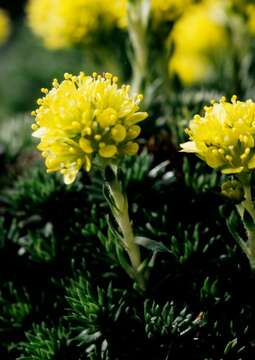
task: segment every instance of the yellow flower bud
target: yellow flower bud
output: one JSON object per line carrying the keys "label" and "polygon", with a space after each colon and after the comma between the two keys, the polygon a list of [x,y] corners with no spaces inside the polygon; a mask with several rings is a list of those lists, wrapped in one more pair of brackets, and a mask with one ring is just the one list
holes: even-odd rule
{"label": "yellow flower bud", "polygon": [[137,143],[133,142],[129,141],[131,142],[129,142],[125,145],[124,152],[128,155],[133,155],[137,154],[137,153],[139,149],[139,145]]}
{"label": "yellow flower bud", "polygon": [[138,137],[141,131],[141,130],[140,126],[136,125],[134,125],[129,128],[128,127],[127,136],[127,140],[132,140]]}
{"label": "yellow flower bud", "polygon": [[229,198],[229,199],[239,203],[240,202],[242,201],[244,197],[244,193],[243,188],[241,184],[238,180],[231,180],[223,183],[221,187],[221,191],[223,195]]}
{"label": "yellow flower bud", "polygon": [[111,133],[113,140],[118,143],[123,141],[125,139],[126,135],[127,132],[125,127],[119,123],[112,128]]}
{"label": "yellow flower bud", "polygon": [[108,108],[104,110],[97,116],[97,120],[101,128],[105,128],[111,126],[112,126],[116,123],[117,119],[117,113],[114,109],[110,108]]}
{"label": "yellow flower bud", "polygon": [[106,158],[112,158],[117,152],[117,147],[114,145],[106,145],[104,146],[99,149],[99,153],[101,157]]}

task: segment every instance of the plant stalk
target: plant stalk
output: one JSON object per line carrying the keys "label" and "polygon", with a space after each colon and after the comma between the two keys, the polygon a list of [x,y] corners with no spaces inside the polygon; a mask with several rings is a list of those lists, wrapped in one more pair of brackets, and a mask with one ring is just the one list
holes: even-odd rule
{"label": "plant stalk", "polygon": [[254,203],[252,199],[251,182],[251,174],[244,174],[239,176],[239,179],[243,186],[244,194],[244,199],[241,205],[243,209],[243,213],[245,209],[249,214],[251,217],[253,222],[253,226],[249,227],[244,224],[246,230],[247,238],[247,249],[246,254],[249,260],[250,265],[252,270],[255,271],[255,208]]}
{"label": "plant stalk", "polygon": [[128,20],[128,30],[129,36],[133,51],[133,55],[131,61],[132,68],[133,72],[132,89],[133,93],[140,93],[144,85],[148,70],[148,60],[147,31],[149,19],[151,0],[128,0],[127,8]]}
{"label": "plant stalk", "polygon": [[122,192],[122,187],[116,175],[115,179],[108,183],[109,189],[114,202],[114,206],[111,209],[114,217],[118,225],[122,235],[122,242],[125,249],[129,257],[134,273],[135,280],[139,286],[141,290],[145,290],[145,281],[142,272],[138,270],[141,265],[141,257],[140,250],[139,246],[135,242],[135,238],[134,236],[132,224],[129,216],[127,196]]}

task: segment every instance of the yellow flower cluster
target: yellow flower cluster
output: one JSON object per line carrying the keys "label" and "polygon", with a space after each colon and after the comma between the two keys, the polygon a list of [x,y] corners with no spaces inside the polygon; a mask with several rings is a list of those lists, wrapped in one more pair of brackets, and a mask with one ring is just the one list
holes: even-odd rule
{"label": "yellow flower cluster", "polygon": [[158,22],[166,21],[170,21],[175,19],[183,13],[190,4],[192,4],[193,0],[152,0],[151,4],[152,12],[154,19]]}
{"label": "yellow flower cluster", "polygon": [[114,0],[108,1],[100,0],[29,0],[27,7],[27,14],[29,25],[35,33],[43,39],[45,45],[49,48],[62,48],[69,47],[76,44],[83,43],[87,38],[90,35],[100,28],[105,29],[110,29],[113,27],[117,27],[121,28],[126,26],[126,0]]}
{"label": "yellow flower cluster", "polygon": [[4,43],[7,39],[9,35],[10,31],[10,22],[9,18],[7,14],[4,10],[0,9],[0,45]]}
{"label": "yellow flower cluster", "polygon": [[205,113],[204,118],[196,114],[190,124],[190,128],[186,130],[191,140],[181,145],[182,151],[195,153],[211,167],[220,169],[225,174],[232,174],[244,172],[255,168],[255,103],[250,100],[244,102],[236,100],[236,96],[232,96],[231,102],[227,102],[223,97],[219,103],[214,103],[210,106],[205,108]]}
{"label": "yellow flower cluster", "polygon": [[[170,41],[174,42],[175,51],[169,65],[169,71],[177,74],[185,84],[189,84],[192,82],[199,81],[205,77],[210,77],[210,62],[209,55],[217,53],[218,58],[220,53],[225,47],[227,42],[227,34],[224,26],[226,17],[224,5],[226,1],[212,0],[206,0],[201,3],[191,5],[181,18],[176,23],[170,36]],[[202,65],[201,74],[198,68]]]}
{"label": "yellow flower cluster", "polygon": [[[100,29],[110,29],[114,27],[123,28],[127,28],[127,0],[112,0],[110,1],[100,0],[29,0],[27,7],[27,16],[29,25],[34,32],[43,39],[45,45],[49,48],[55,49],[69,47],[76,44],[82,43],[87,40],[88,36]],[[194,0],[151,0],[152,17],[156,23],[175,20]]]}
{"label": "yellow flower cluster", "polygon": [[59,172],[63,174],[65,183],[69,184],[74,181],[79,170],[83,169],[90,171],[93,160],[98,159],[106,163],[107,159],[112,162],[124,155],[135,155],[139,147],[135,140],[140,133],[140,128],[137,124],[149,115],[145,112],[139,112],[139,104],[142,99],[141,95],[129,95],[130,86],[126,85],[119,87],[117,83],[118,79],[108,72],[102,76],[95,73],[91,76],[86,76],[83,72],[76,76],[66,73],[62,82],[53,81],[53,87],[50,91],[42,89],[45,96],[38,100],[39,108],[32,113],[36,118],[32,127],[34,131],[33,135],[41,140],[38,148],[42,152],[48,172]]}

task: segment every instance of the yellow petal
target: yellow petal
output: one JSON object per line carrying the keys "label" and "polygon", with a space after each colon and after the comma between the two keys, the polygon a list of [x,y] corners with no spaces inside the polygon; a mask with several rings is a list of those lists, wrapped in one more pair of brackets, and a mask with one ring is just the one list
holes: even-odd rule
{"label": "yellow petal", "polygon": [[76,170],[66,170],[66,172],[64,174],[64,183],[68,185],[74,182],[75,179],[78,171]]}
{"label": "yellow petal", "polygon": [[125,124],[129,126],[130,126],[142,121],[148,117],[148,113],[146,112],[137,112],[129,116],[125,119]]}
{"label": "yellow petal", "polygon": [[47,130],[45,127],[40,127],[42,128],[39,128],[31,134],[33,135],[31,136],[38,138],[40,138],[46,134]]}
{"label": "yellow petal", "polygon": [[79,144],[81,148],[85,153],[90,154],[93,152],[93,148],[90,140],[84,138],[80,138],[79,143]]}
{"label": "yellow petal", "polygon": [[244,169],[243,165],[242,167],[230,168],[226,168],[221,170],[222,173],[227,175],[228,174],[234,174],[242,172]]}
{"label": "yellow petal", "polygon": [[191,141],[186,142],[181,144],[180,145],[182,149],[181,152],[194,153],[198,152],[197,146],[196,146],[195,142]]}
{"label": "yellow petal", "polygon": [[110,158],[114,156],[117,152],[117,147],[114,145],[106,145],[102,147],[99,150],[99,155],[104,158]]}
{"label": "yellow petal", "polygon": [[91,160],[89,156],[85,156],[85,162],[84,167],[87,172],[90,172],[91,168],[92,165]]}
{"label": "yellow petal", "polygon": [[46,166],[48,170],[53,171],[57,171],[60,167],[60,163],[59,159],[46,158],[45,163]]}

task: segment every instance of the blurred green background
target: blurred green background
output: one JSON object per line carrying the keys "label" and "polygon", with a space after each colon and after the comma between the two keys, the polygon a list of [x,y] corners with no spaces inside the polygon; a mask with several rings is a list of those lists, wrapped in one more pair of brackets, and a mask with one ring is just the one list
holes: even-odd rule
{"label": "blurred green background", "polygon": [[[120,67],[120,58],[123,65],[122,39],[114,38],[107,38],[107,49],[104,45],[91,48],[87,47],[72,48],[65,50],[49,50],[43,46],[42,41],[32,33],[27,24],[24,15],[25,11],[24,9],[25,1],[11,1],[13,2],[0,1],[0,7],[7,10],[12,19],[11,33],[7,42],[0,47],[0,122],[7,116],[19,113],[30,112],[36,105],[36,99],[41,96],[40,87],[50,87],[53,79],[56,78],[62,79],[65,72],[77,73],[82,70],[88,73],[95,71],[114,71],[114,74],[123,75],[123,71]],[[126,59],[124,61],[124,72],[129,70],[129,65]],[[118,41],[120,45],[116,49],[114,41]]]}

